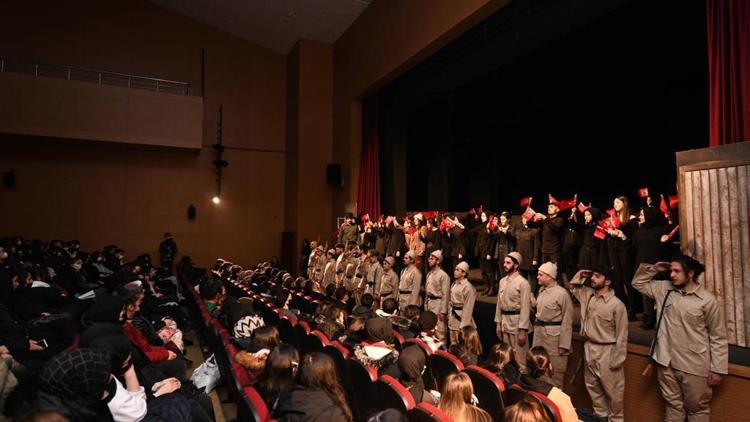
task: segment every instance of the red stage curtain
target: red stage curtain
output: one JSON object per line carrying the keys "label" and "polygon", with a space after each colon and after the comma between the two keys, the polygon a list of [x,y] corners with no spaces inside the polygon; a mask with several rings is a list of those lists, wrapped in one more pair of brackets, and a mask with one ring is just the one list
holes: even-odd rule
{"label": "red stage curtain", "polygon": [[363,101],[362,110],[362,145],[358,188],[357,211],[360,215],[365,214],[369,214],[372,219],[377,219],[380,214],[380,187],[379,164],[379,144],[377,111],[378,105],[377,98],[373,96]]}
{"label": "red stage curtain", "polygon": [[709,121],[710,145],[713,146],[750,140],[750,0],[707,0],[707,25],[709,88]]}

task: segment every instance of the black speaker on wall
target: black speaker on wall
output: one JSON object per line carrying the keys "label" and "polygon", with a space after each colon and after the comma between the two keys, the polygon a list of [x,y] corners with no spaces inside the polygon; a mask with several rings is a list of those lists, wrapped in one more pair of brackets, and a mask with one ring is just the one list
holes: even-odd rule
{"label": "black speaker on wall", "polygon": [[192,221],[195,220],[196,216],[196,207],[192,204],[190,204],[187,211],[188,219]]}
{"label": "black speaker on wall", "polygon": [[15,187],[16,181],[15,171],[11,170],[10,171],[4,172],[3,175],[3,183],[4,187],[9,189]]}
{"label": "black speaker on wall", "polygon": [[343,183],[342,174],[341,164],[337,163],[332,163],[327,165],[326,170],[326,179],[329,186],[339,187],[343,187]]}

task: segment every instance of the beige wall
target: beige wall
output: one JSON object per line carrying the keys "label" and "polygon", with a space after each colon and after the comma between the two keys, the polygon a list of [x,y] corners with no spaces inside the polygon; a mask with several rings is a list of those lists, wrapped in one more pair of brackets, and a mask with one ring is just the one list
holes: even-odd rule
{"label": "beige wall", "polygon": [[[84,248],[100,247],[106,243],[121,243],[131,255],[144,251],[154,252],[164,231],[172,230],[182,253],[188,253],[205,265],[219,255],[247,264],[279,254],[284,215],[284,193],[286,82],[286,57],[141,0],[81,0],[66,2],[30,2],[13,0],[4,2],[0,20],[0,56],[78,66],[190,82],[193,95],[202,95],[201,56],[205,49],[205,80],[203,146],[215,143],[218,104],[224,104],[224,142],[228,149],[224,156],[230,163],[224,174],[221,205],[215,207],[210,201],[215,185],[210,162],[214,159],[211,147],[205,147],[198,153],[155,151],[98,145],[77,145],[33,142],[12,136],[0,143],[0,170],[15,169],[18,181],[15,190],[0,189],[0,203],[4,209],[0,221],[0,235],[22,234],[47,239],[58,237],[80,237]],[[187,220],[187,207],[191,202],[198,207],[198,219],[192,223]]]}

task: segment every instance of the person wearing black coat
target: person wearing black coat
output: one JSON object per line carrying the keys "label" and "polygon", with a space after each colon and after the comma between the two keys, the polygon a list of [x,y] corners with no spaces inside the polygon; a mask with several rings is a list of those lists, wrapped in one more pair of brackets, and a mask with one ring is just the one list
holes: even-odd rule
{"label": "person wearing black coat", "polygon": [[165,268],[171,269],[178,250],[177,245],[172,236],[171,233],[165,233],[164,240],[160,243],[159,247],[159,251],[161,260],[161,266]]}
{"label": "person wearing black coat", "polygon": [[577,223],[579,216],[577,211],[574,207],[568,220],[564,234],[561,260],[562,264],[563,275],[569,280],[574,276],[578,269],[577,265],[578,263],[580,249],[582,242],[582,227]]}
{"label": "person wearing black coat", "polygon": [[537,268],[540,263],[541,251],[541,243],[540,228],[528,226],[530,222],[525,214],[521,217],[522,225],[515,230],[514,235],[515,237],[516,251],[520,253],[523,259],[519,267],[522,276],[529,281],[534,292],[537,290],[536,273]]}
{"label": "person wearing black coat", "polygon": [[423,236],[420,232],[420,240],[425,243],[425,247],[424,256],[428,257],[436,250],[441,249],[441,235],[439,230],[433,218],[429,218],[426,223],[427,233]]}
{"label": "person wearing black coat", "polygon": [[393,269],[399,272],[403,267],[402,261],[406,248],[406,240],[404,232],[401,227],[396,227],[396,218],[388,226],[386,229],[388,239],[385,256],[393,256],[396,263]]}
{"label": "person wearing black coat", "polygon": [[[550,203],[548,206],[548,211],[547,215],[537,214],[542,220],[541,226],[541,238],[542,242],[541,257],[540,263],[551,262],[556,264],[560,263],[563,234],[566,221],[559,215],[560,209],[556,203]],[[558,276],[563,273],[559,272]]]}
{"label": "person wearing black coat", "polygon": [[595,268],[599,263],[600,252],[602,240],[594,236],[598,222],[601,217],[601,211],[592,207],[585,210],[583,214],[584,218],[582,223],[577,220],[570,222],[579,226],[581,237],[581,245],[578,257],[578,269],[588,269]]}
{"label": "person wearing black coat", "polygon": [[484,295],[491,295],[493,289],[496,269],[495,260],[493,256],[495,248],[495,239],[494,234],[496,230],[496,223],[493,222],[494,216],[490,216],[489,221],[485,224],[478,225],[474,230],[476,233],[476,242],[474,252],[479,262],[479,266],[481,271],[485,286]]}
{"label": "person wearing black coat", "polygon": [[[634,270],[644,263],[651,264],[667,259],[667,246],[666,244],[669,240],[667,234],[669,230],[665,219],[660,210],[654,207],[645,207],[641,209],[639,216],[639,226],[635,234],[634,240],[635,254],[635,261]],[[654,329],[656,321],[655,303],[653,299],[643,295],[644,318],[641,328],[646,329]]]}
{"label": "person wearing black coat", "polygon": [[640,293],[633,288],[631,284],[635,269],[635,257],[634,238],[638,225],[638,220],[631,214],[629,200],[623,196],[615,197],[613,204],[616,217],[620,223],[619,228],[610,228],[605,239],[606,251],[609,265],[614,272],[613,285],[616,295],[627,305],[629,321],[636,321],[636,315],[641,309],[643,305]]}

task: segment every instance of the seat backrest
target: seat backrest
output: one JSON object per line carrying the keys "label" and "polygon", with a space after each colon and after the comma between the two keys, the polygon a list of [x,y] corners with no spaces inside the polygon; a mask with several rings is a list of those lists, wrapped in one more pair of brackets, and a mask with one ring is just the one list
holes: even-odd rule
{"label": "seat backrest", "polygon": [[405,341],[403,345],[404,348],[411,347],[418,347],[425,354],[427,365],[426,369],[423,374],[422,377],[426,388],[436,390],[438,389],[435,377],[430,362],[430,356],[432,355],[432,351],[430,347],[423,341],[419,339],[413,338]]}
{"label": "seat backrest", "polygon": [[410,422],[453,422],[453,420],[436,407],[430,404],[422,402],[418,404],[415,408],[409,411],[408,417]]}
{"label": "seat backrest", "polygon": [[237,386],[238,391],[243,389],[245,387],[250,386],[251,382],[252,382],[251,378],[246,369],[236,362],[232,363],[232,371],[234,375]]}
{"label": "seat backrest", "polygon": [[282,316],[279,320],[277,327],[281,338],[283,342],[293,345],[298,348],[297,340],[296,339],[294,330],[294,326],[296,323],[296,319],[286,316]]}
{"label": "seat backrest", "polygon": [[352,359],[348,359],[347,364],[348,368],[349,382],[347,390],[351,390],[353,398],[351,402],[356,420],[364,420],[372,411],[376,409],[377,402],[375,384],[377,380],[377,371],[375,367],[364,365],[359,361]]}
{"label": "seat backrest", "polygon": [[403,345],[406,340],[403,335],[399,332],[394,330],[393,332],[394,338],[394,345],[400,353],[403,349]]}
{"label": "seat backrest", "polygon": [[411,393],[399,381],[388,375],[381,375],[376,383],[376,390],[378,410],[383,410],[389,408],[394,408],[405,413],[417,406]]}
{"label": "seat backrest", "polygon": [[496,375],[485,369],[474,365],[464,368],[464,372],[471,378],[475,394],[479,401],[479,407],[483,409],[493,416],[493,420],[498,421],[502,421],[502,413],[504,409],[504,403],[503,396],[505,389],[504,383]]}
{"label": "seat backrest", "polygon": [[541,393],[534,391],[529,391],[529,394],[533,396],[539,400],[542,404],[551,420],[554,422],[561,422],[563,421],[561,412],[560,411],[556,404],[551,401],[547,396]]}
{"label": "seat backrest", "polygon": [[306,336],[305,353],[315,352],[319,352],[323,351],[323,348],[330,343],[330,341],[325,334],[318,330],[314,330]]}
{"label": "seat backrest", "polygon": [[464,369],[462,362],[457,357],[446,351],[439,350],[431,355],[429,363],[432,369],[433,374],[437,383],[438,389],[442,389],[443,383],[445,379],[449,374],[459,372]]}
{"label": "seat backrest", "polygon": [[527,391],[518,385],[514,384],[506,388],[506,394],[507,398],[506,402],[506,406],[510,406],[524,399],[528,395]]}
{"label": "seat backrest", "polygon": [[421,348],[425,353],[428,357],[433,353],[432,350],[429,345],[426,344],[423,340],[416,338],[411,338],[406,340],[405,340],[402,346],[405,348],[411,346],[417,346]]}
{"label": "seat backrest", "polygon": [[306,336],[311,332],[309,325],[304,321],[298,321],[294,328],[295,336],[298,342],[299,350],[300,355],[304,355],[306,352],[305,348],[306,346]]}
{"label": "seat backrest", "polygon": [[270,419],[270,413],[268,408],[264,401],[256,390],[252,387],[249,386],[242,389],[241,398],[238,404],[238,420],[244,421],[265,422]]}

